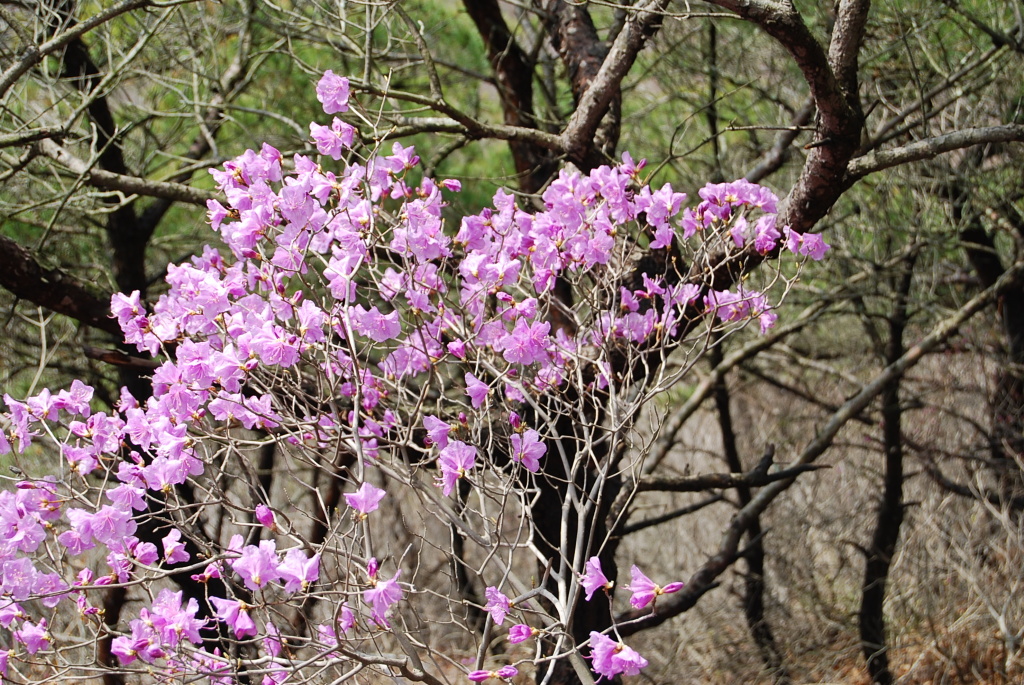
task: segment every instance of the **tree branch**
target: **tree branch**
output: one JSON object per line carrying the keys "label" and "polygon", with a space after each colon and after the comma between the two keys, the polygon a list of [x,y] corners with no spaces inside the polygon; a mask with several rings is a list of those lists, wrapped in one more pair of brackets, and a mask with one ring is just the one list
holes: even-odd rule
{"label": "tree branch", "polygon": [[978,501],[984,501],[995,506],[1008,506],[1015,510],[1024,509],[1024,496],[1008,497],[1004,494],[973,488],[967,485],[954,481],[943,474],[937,465],[932,461],[927,461],[925,465],[925,469],[929,476],[934,481],[942,488],[956,495]]}
{"label": "tree branch", "polygon": [[760,471],[756,469],[746,473],[728,473],[706,474],[676,478],[664,477],[647,477],[637,482],[637,491],[694,492],[716,489],[720,489],[760,487],[777,481],[795,477],[802,473],[826,467],[812,464],[805,464],[770,473]]}
{"label": "tree branch", "polygon": [[0,135],[0,148],[13,147],[39,141],[48,138],[54,138],[59,139],[66,135],[66,131],[61,128],[52,128],[42,127],[14,133]]}
{"label": "tree branch", "polygon": [[857,106],[859,53],[863,43],[865,28],[870,6],[870,0],[842,0],[838,4],[829,50],[828,58],[840,86],[846,93],[851,105]]}
{"label": "tree branch", "polygon": [[120,339],[123,335],[116,320],[110,318],[110,296],[96,292],[84,283],[59,269],[43,267],[29,252],[16,242],[0,235],[0,285],[17,297],[74,319],[84,324],[112,334]]}
{"label": "tree branch", "polygon": [[647,528],[662,524],[694,513],[708,506],[724,500],[725,498],[723,494],[719,493],[696,503],[673,510],[664,514],[624,525],[618,535],[623,537]]}
{"label": "tree branch", "polygon": [[[238,48],[232,61],[223,73],[199,123],[199,131],[182,159],[186,160],[197,161],[203,158],[213,149],[218,134],[225,120],[224,109],[243,89],[248,77],[252,36],[251,26],[254,9],[254,0],[250,0],[244,6],[245,15],[242,27],[238,33]],[[174,198],[160,197],[153,202],[140,214],[138,222],[142,231],[152,235],[163,218],[174,202]],[[195,171],[194,167],[187,167],[169,178],[167,182],[184,184],[190,179]]]}
{"label": "tree branch", "polygon": [[805,126],[810,122],[815,111],[813,100],[809,100],[793,118],[791,127],[779,132],[771,149],[766,152],[758,163],[744,174],[744,178],[753,183],[758,183],[781,168],[790,155],[794,141],[804,131],[800,128]]}
{"label": "tree branch", "polygon": [[[821,116],[823,130],[830,133],[845,128],[845,121],[850,115],[848,104],[842,92],[825,51],[810,31],[800,14],[790,3],[776,2],[768,0],[712,0],[713,4],[729,9],[743,18],[756,24],[788,51],[808,84],[813,99]],[[842,44],[846,45],[850,42],[844,39]]]}
{"label": "tree branch", "polygon": [[643,474],[653,473],[675,445],[679,432],[688,420],[711,394],[714,388],[725,376],[727,372],[788,336],[815,321],[826,308],[827,304],[823,299],[810,306],[798,317],[785,325],[772,330],[769,334],[754,339],[731,353],[712,369],[709,375],[700,382],[686,401],[668,417],[662,427],[661,434],[651,451],[649,457],[643,467]]}
{"label": "tree branch", "polygon": [[992,27],[964,7],[956,0],[939,0],[945,5],[962,16],[990,38],[994,47],[1008,47],[1017,53],[1024,53],[1024,45],[1020,42],[1021,27],[1015,27],[1009,34]]}
{"label": "tree branch", "polygon": [[46,139],[37,143],[41,152],[80,176],[90,186],[105,190],[118,191],[131,195],[139,195],[166,199],[204,206],[207,200],[216,198],[217,194],[211,191],[191,187],[182,184],[162,181],[155,181],[129,175],[115,173],[92,167],[88,164],[51,140]]}
{"label": "tree branch", "polygon": [[933,158],[940,154],[980,144],[1015,142],[1024,142],[1024,125],[1007,124],[998,126],[965,129],[911,143],[897,148],[885,150],[877,150],[851,160],[847,167],[847,176],[849,180],[854,181],[872,173],[903,164]]}
{"label": "tree branch", "polygon": [[600,124],[612,101],[619,92],[621,82],[632,66],[638,54],[648,40],[660,27],[669,0],[651,0],[642,7],[632,12],[611,46],[598,71],[580,97],[577,107],[571,116],[561,136],[563,150],[574,159],[585,157]]}

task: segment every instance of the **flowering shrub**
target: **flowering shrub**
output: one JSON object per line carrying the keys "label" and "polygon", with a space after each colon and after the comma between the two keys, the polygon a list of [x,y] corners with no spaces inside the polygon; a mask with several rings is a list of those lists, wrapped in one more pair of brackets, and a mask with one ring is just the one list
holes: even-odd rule
{"label": "flowering shrub", "polygon": [[[581,652],[598,676],[636,675],[648,662],[602,626],[580,641],[564,629],[580,602],[612,602],[615,588],[595,555],[608,539],[578,534],[598,518],[601,487],[639,465],[645,455],[633,425],[640,409],[681,378],[698,358],[711,329],[735,328],[754,320],[763,333],[775,323],[777,301],[745,284],[735,291],[709,291],[700,281],[713,262],[749,250],[821,258],[827,248],[820,238],[775,226],[776,198],[768,189],[743,181],[706,186],[692,209],[668,184],[654,191],[642,182],[642,162],[560,174],[542,194],[543,210],[527,212],[504,190],[494,196],[494,206],[447,229],[447,200],[461,184],[421,177],[414,149],[395,142],[390,154],[376,153],[333,172],[306,155],[287,161],[271,146],[248,152],[213,174],[226,202],[210,202],[210,222],[228,251],[208,247],[188,264],[168,266],[167,291],[150,309],[136,293],[115,295],[111,306],[128,342],[162,360],[152,375],[152,397],[136,399],[125,390],[111,413],[93,409],[92,389],[80,382],[19,401],[5,394],[0,447],[27,476],[0,495],[0,626],[7,629],[0,673],[27,681],[47,669],[81,678],[107,671],[134,678],[272,683],[333,680],[367,669],[429,681],[507,679]],[[503,625],[510,618],[509,652],[464,661],[444,643]],[[353,126],[335,117],[331,126],[310,125],[320,155],[355,159]],[[659,586],[633,565],[630,604],[639,611],[683,587],[678,581]],[[328,115],[352,108],[348,81],[327,71],[316,90]],[[62,457],[55,473],[26,462],[36,443],[52,444]],[[115,587],[133,600],[122,621],[99,610]],[[555,491],[563,515],[538,520],[539,503]]]}

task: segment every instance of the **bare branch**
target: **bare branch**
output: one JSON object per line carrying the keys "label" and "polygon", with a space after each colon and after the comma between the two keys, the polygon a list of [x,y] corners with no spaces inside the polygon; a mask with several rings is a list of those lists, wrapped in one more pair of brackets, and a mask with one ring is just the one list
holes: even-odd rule
{"label": "bare branch", "polygon": [[809,123],[815,111],[813,100],[809,100],[799,111],[793,119],[791,127],[779,132],[773,145],[757,164],[744,174],[744,178],[754,183],[758,183],[782,167],[788,158],[795,140],[803,132],[802,127]]}
{"label": "bare branch", "polygon": [[644,474],[653,473],[668,454],[677,440],[679,432],[687,421],[711,394],[716,384],[724,378],[727,372],[740,364],[744,361],[769,348],[793,333],[816,321],[827,305],[824,301],[819,301],[809,307],[797,318],[786,325],[773,330],[770,334],[757,338],[731,353],[712,369],[710,374],[697,386],[686,401],[668,417],[659,437],[643,469]]}
{"label": "bare branch", "polygon": [[826,52],[812,34],[801,16],[791,3],[773,2],[766,0],[713,0],[714,4],[735,12],[743,18],[756,24],[777,41],[790,53],[809,86],[811,94],[821,116],[823,129],[828,132],[844,129],[845,120],[850,114],[848,104],[840,89]]}
{"label": "bare branch", "polygon": [[116,320],[110,318],[110,295],[95,292],[91,287],[59,269],[43,267],[24,247],[10,239],[0,235],[0,285],[17,297],[77,320],[83,324],[99,329],[121,338],[122,333]]}
{"label": "bare branch", "polygon": [[927,461],[925,467],[926,472],[941,488],[959,496],[976,500],[981,500],[996,506],[1002,506],[1007,505],[1014,509],[1024,509],[1024,496],[1008,497],[1004,494],[974,488],[964,484],[956,482],[945,475],[934,461]]}
{"label": "bare branch", "polygon": [[894,149],[874,151],[852,160],[846,169],[849,180],[857,180],[869,174],[903,164],[934,158],[940,154],[961,149],[975,145],[1024,141],[1024,125],[1007,124],[998,126],[965,129],[908,144]]}
{"label": "bare branch", "polygon": [[956,0],[939,0],[945,5],[969,21],[990,38],[994,47],[1008,47],[1018,53],[1024,53],[1024,46],[1019,39],[1020,26],[1011,33],[1006,33],[991,26],[972,12],[963,7],[961,3]]}
{"label": "bare branch", "polygon": [[641,520],[634,523],[630,523],[623,526],[619,534],[624,537],[631,534],[647,528],[662,524],[694,513],[711,505],[724,500],[725,498],[723,494],[719,493],[696,503],[673,510],[665,514]]}
{"label": "bare branch", "polygon": [[[817,135],[807,156],[800,178],[780,208],[779,221],[800,232],[808,230],[824,216],[845,190],[842,182],[847,164],[859,145],[863,121],[856,90],[848,91],[845,87],[851,78],[848,64],[843,67],[847,83],[841,84],[833,71],[830,59],[793,5],[763,0],[713,0],[715,4],[734,11],[742,17],[757,24],[789,52],[807,83],[819,116]],[[855,64],[856,60],[846,53],[861,42],[856,32],[864,29],[858,22],[863,20],[858,11],[863,9],[858,2],[850,2],[850,34],[837,39],[836,59]]]}
{"label": "bare branch", "polygon": [[39,142],[39,148],[42,153],[60,163],[83,178],[86,183],[96,188],[121,192],[131,195],[139,195],[166,199],[204,206],[208,200],[216,198],[217,194],[203,189],[193,188],[183,184],[161,181],[155,181],[125,174],[119,174],[92,167],[51,140],[46,139]]}
{"label": "bare branch", "polygon": [[[503,110],[504,121],[507,125],[528,128],[536,128],[533,98],[533,63],[517,43],[503,17],[497,0],[464,0],[463,4],[485,44]],[[520,187],[525,192],[538,192],[553,172],[553,155],[549,154],[547,148],[528,141],[509,141],[513,159],[520,177]]]}
{"label": "bare branch", "polygon": [[12,147],[35,142],[48,138],[61,139],[66,133],[62,128],[45,128],[37,128],[15,133],[0,135],[0,148]]}
{"label": "bare branch", "polygon": [[145,371],[152,371],[160,367],[163,362],[151,359],[130,355],[120,350],[108,349],[91,346],[83,346],[83,353],[87,358],[92,359],[116,366],[130,367]]}
{"label": "bare branch", "polygon": [[637,491],[694,492],[716,489],[727,489],[745,487],[760,487],[776,481],[795,477],[802,473],[826,467],[812,464],[805,464],[770,473],[755,469],[746,473],[728,473],[706,474],[676,478],[664,477],[646,477],[637,483]]}
{"label": "bare branch", "polygon": [[[1006,49],[992,48],[981,55],[944,79],[933,87],[924,93],[912,103],[876,127],[874,131],[869,134],[866,146],[861,148],[862,152],[886,141],[891,139],[899,134],[898,126],[914,113],[922,110],[926,105],[932,110],[936,109],[933,102],[937,96],[963,81],[968,75],[981,70],[1002,54],[1006,54]],[[906,129],[912,128],[912,124],[901,128]]]}

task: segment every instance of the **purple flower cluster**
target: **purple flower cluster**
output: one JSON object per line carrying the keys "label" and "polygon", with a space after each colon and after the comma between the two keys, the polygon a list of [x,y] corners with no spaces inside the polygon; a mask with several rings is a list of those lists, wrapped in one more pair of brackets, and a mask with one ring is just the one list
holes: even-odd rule
{"label": "purple flower cluster", "polygon": [[[618,643],[603,634],[591,632],[591,657],[594,671],[603,677],[612,678],[619,674],[637,675],[641,669],[647,666],[648,662],[631,648],[622,643]],[[684,587],[683,582],[673,582],[662,587],[657,585],[634,564],[631,568],[631,583],[623,589],[631,590],[630,604],[636,609],[642,609],[653,603],[661,595],[675,593]],[[591,601],[595,592],[601,590],[610,591],[615,585],[604,575],[599,557],[594,556],[586,562],[584,574],[580,576],[580,585],[586,593],[586,601]]]}
{"label": "purple flower cluster", "polygon": [[118,657],[122,664],[129,664],[137,659],[150,664],[172,652],[183,638],[194,645],[202,642],[199,632],[206,622],[196,618],[199,607],[196,599],[192,598],[182,608],[182,593],[163,589],[159,594],[150,607],[141,609],[139,618],[130,621],[131,636],[119,636],[112,641],[111,652]]}
{"label": "purple flower cluster", "polygon": [[[136,536],[150,499],[172,499],[180,485],[208,478],[216,449],[245,431],[258,431],[296,450],[348,451],[358,459],[358,487],[344,495],[356,521],[350,542],[365,534],[386,492],[368,482],[396,482],[391,476],[363,476],[380,463],[408,465],[395,455],[411,427],[422,428],[419,444],[445,498],[462,486],[484,487],[490,478],[521,489],[543,470],[551,436],[525,424],[515,409],[565,385],[581,362],[600,368],[597,386],[612,382],[601,352],[607,345],[677,345],[681,330],[701,313],[720,325],[757,319],[763,332],[775,323],[774,307],[765,294],[740,286],[734,291],[702,291],[700,286],[642,274],[642,285],[623,286],[621,266],[644,239],[651,250],[680,249],[695,254],[715,242],[767,254],[781,247],[817,261],[829,248],[819,236],[776,226],[776,198],[768,189],[744,181],[706,186],[694,208],[668,184],[653,191],[639,180],[643,162],[600,167],[585,175],[564,170],[544,191],[542,211],[525,212],[506,191],[497,191],[492,208],[462,218],[457,230],[444,230],[445,193],[460,191],[458,181],[411,180],[419,161],[415,149],[396,142],[388,153],[344,165],[336,174],[301,153],[287,162],[271,145],[248,151],[211,174],[224,200],[208,202],[209,219],[228,251],[209,247],[186,263],[168,266],[166,291],[150,306],[137,292],[112,296],[111,309],[128,343],[161,359],[152,376],[152,395],[140,403],[124,388],[112,413],[92,411],[93,389],[78,381],[56,394],[46,390],[21,401],[4,394],[5,411],[0,414],[0,454],[22,453],[44,437],[56,441],[63,464],[60,478],[23,481],[0,495],[0,624],[10,631],[17,649],[32,655],[58,647],[47,616],[31,616],[23,606],[52,608],[73,598],[82,617],[95,615],[89,594],[110,583],[148,584],[195,560],[185,522],[164,527],[159,547]],[[322,550],[299,546],[279,551],[277,543],[293,533],[264,503],[249,510],[265,539],[246,546],[237,534],[193,577],[198,583],[220,578],[246,589],[245,598],[210,596],[211,612],[241,640],[261,635],[269,660],[276,659],[283,646],[266,603],[318,588]],[[164,589],[114,638],[111,649],[123,664],[162,662],[171,673],[205,673],[214,683],[230,676],[231,661],[201,646],[198,601]],[[319,642],[331,653],[357,624],[389,629],[389,618],[406,596],[397,571],[382,578],[375,558],[348,580],[353,608],[341,600],[334,625],[320,625]],[[621,643],[594,632],[590,648],[595,672],[607,677],[636,674],[647,662]],[[553,290],[559,281],[606,291],[608,303],[573,308],[571,325],[553,325]],[[329,125],[309,124],[319,155],[340,161],[357,140],[354,126],[335,116]],[[305,373],[331,392],[315,415],[298,415],[290,398],[272,392]],[[325,114],[345,114],[352,104],[349,81],[328,70],[315,88]],[[682,585],[657,586],[633,566],[631,604],[640,609]],[[485,446],[474,427],[498,412],[508,412],[511,434]],[[454,409],[429,414],[407,394],[432,382]],[[595,556],[579,579],[588,599],[612,587]],[[486,611],[501,625],[512,608],[510,599],[488,586]],[[470,680],[511,679],[516,668],[470,672]],[[522,623],[509,630],[511,643],[526,641],[538,631]],[[265,682],[282,682],[288,672],[273,665]],[[80,570],[72,583],[63,578],[72,557]],[[9,652],[0,650],[0,673],[5,673]]]}

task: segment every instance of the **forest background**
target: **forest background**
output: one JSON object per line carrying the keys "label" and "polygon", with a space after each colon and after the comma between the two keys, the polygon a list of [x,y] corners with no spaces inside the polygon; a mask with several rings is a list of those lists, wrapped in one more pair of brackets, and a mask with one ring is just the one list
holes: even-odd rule
{"label": "forest background", "polygon": [[[708,340],[702,362],[658,400],[658,458],[645,468],[619,554],[644,559],[651,574],[689,582],[684,600],[663,602],[655,620],[630,624],[631,644],[652,663],[643,676],[653,682],[1010,683],[1023,679],[1024,600],[1021,593],[1024,426],[1024,166],[1018,161],[1024,134],[1024,3],[989,0],[803,1],[630,2],[506,1],[299,2],[255,0],[208,2],[3,0],[0,17],[0,390],[18,398],[84,378],[112,406],[121,384],[143,393],[153,366],[126,347],[109,312],[112,293],[139,291],[151,303],[159,296],[168,264],[181,264],[211,241],[205,203],[217,195],[209,170],[266,141],[289,155],[316,153],[307,122],[321,110],[313,88],[326,68],[349,77],[359,110],[356,149],[390,151],[393,140],[416,147],[428,176],[460,180],[463,189],[446,211],[453,217],[479,212],[500,187],[514,192],[520,208],[539,209],[539,195],[567,164],[585,173],[630,153],[653,189],[667,181],[694,199],[704,183],[746,178],[772,188],[783,199],[778,223],[823,234],[832,247],[826,261],[805,264],[773,331],[762,337],[752,327]],[[702,287],[734,284],[778,256],[751,253]],[[786,480],[758,478],[794,466],[809,466]]]}

